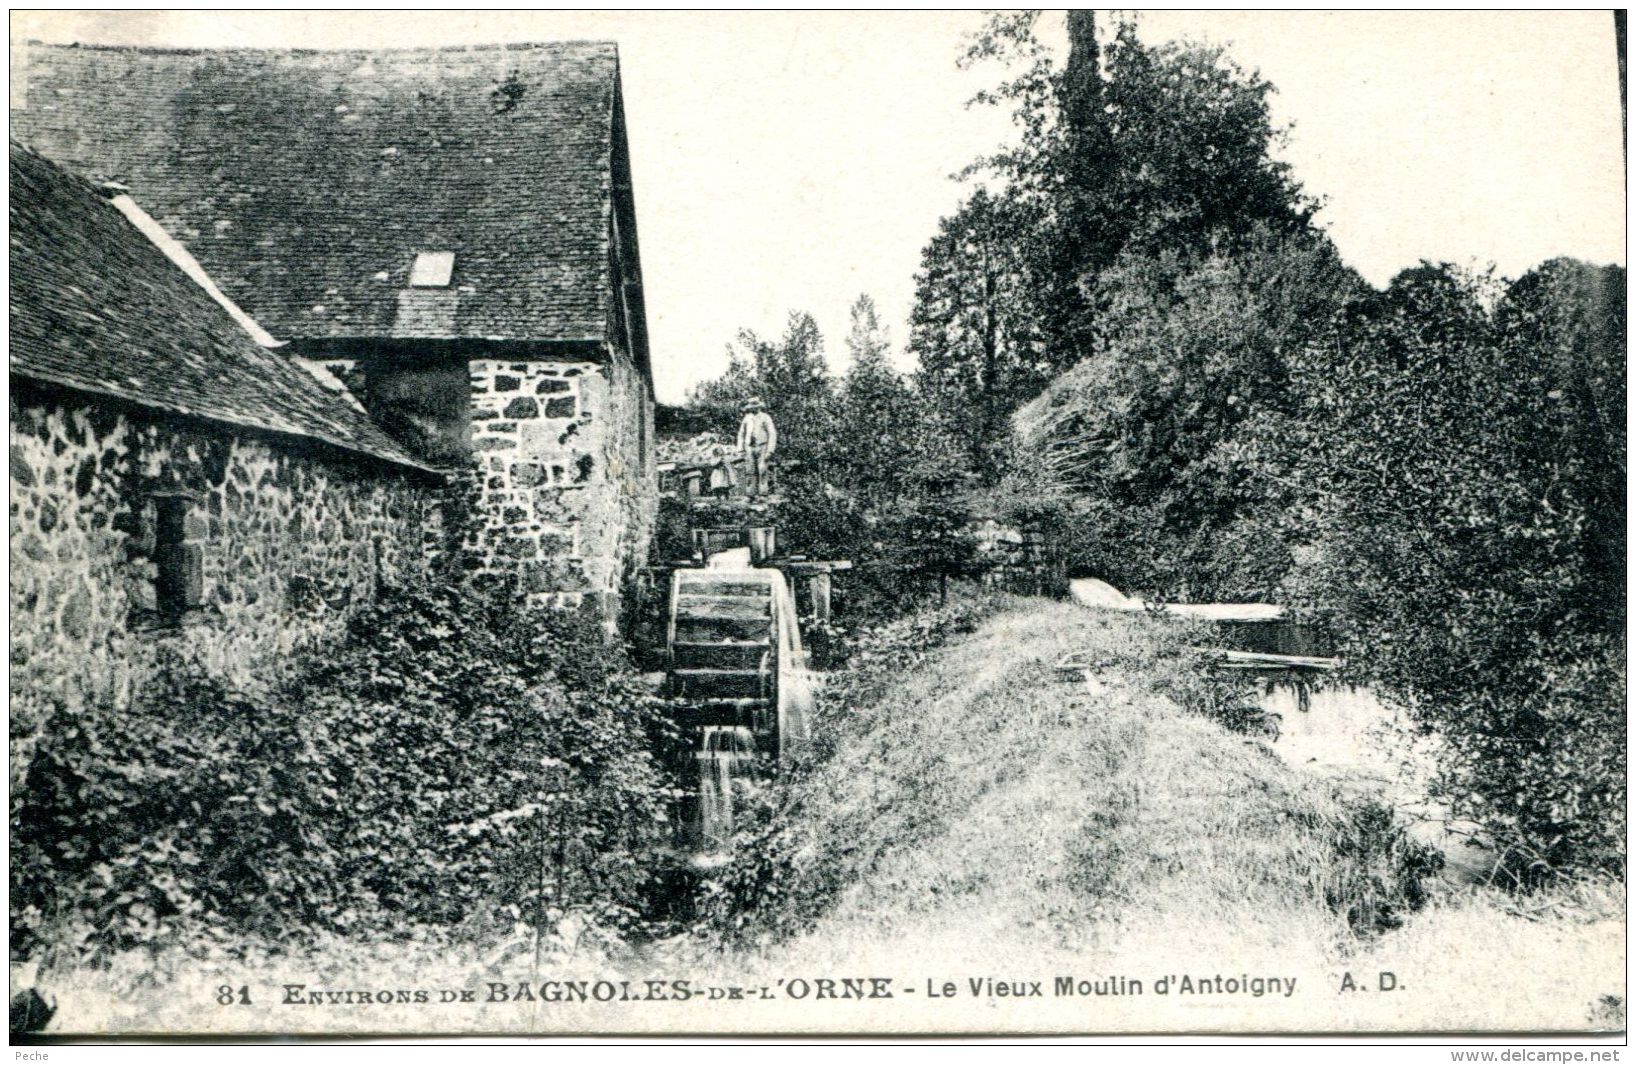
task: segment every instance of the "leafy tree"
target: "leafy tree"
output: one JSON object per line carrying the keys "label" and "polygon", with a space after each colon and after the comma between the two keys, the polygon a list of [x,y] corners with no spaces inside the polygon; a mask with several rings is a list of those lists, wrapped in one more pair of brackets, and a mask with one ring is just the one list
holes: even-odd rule
{"label": "leafy tree", "polygon": [[823,353],[823,338],[814,319],[809,313],[791,311],[784,334],[776,341],[768,341],[750,330],[742,330],[729,349],[729,368],[723,376],[696,386],[688,398],[691,405],[713,411],[722,433],[731,434],[736,430],[744,401],[754,395],[763,398],[779,431],[779,458],[805,464],[821,457],[833,418],[833,385]]}
{"label": "leafy tree", "polygon": [[962,66],[999,61],[1010,75],[994,89],[977,93],[972,103],[993,106],[1010,105],[1019,140],[969,166],[960,176],[969,179],[984,175],[997,179],[999,191],[990,193],[1006,202],[1014,234],[1015,254],[1028,280],[1020,289],[1023,310],[1039,334],[1042,358],[1053,371],[1071,366],[1090,345],[1085,331],[1092,320],[1090,296],[1082,281],[1115,251],[1092,209],[1100,168],[1113,165],[1103,123],[1084,121],[1075,133],[1074,117],[1084,118],[1101,109],[1101,82],[1095,42],[1094,13],[1070,12],[1069,25],[1073,46],[1066,73],[1058,71],[1054,57],[1035,32],[1039,11],[995,13],[961,59]]}
{"label": "leafy tree", "polygon": [[727,344],[728,367],[720,376],[697,384],[688,392],[687,405],[695,410],[713,415],[719,431],[728,431],[735,422],[746,400],[762,390],[753,365],[742,348],[760,342],[748,331],[741,331],[739,347],[731,343]]}
{"label": "leafy tree", "polygon": [[1122,21],[1106,51],[1105,114],[1114,165],[1097,203],[1119,252],[1132,247],[1152,252],[1197,250],[1214,242],[1250,237],[1261,229],[1288,232],[1306,227],[1316,207],[1295,182],[1288,166],[1273,157],[1286,136],[1270,120],[1271,83],[1235,65],[1222,48],[1189,42],[1148,47],[1138,39],[1134,22]]}
{"label": "leafy tree", "polygon": [[971,44],[962,62],[1001,61],[1013,73],[994,90],[977,95],[977,103],[1011,106],[1020,137],[1016,144],[979,161],[966,174],[993,173],[1026,226],[1018,227],[1047,364],[1065,370],[1091,352],[1102,276],[1129,250],[1152,255],[1198,256],[1207,248],[1225,248],[1262,230],[1295,232],[1308,226],[1316,204],[1304,195],[1286,165],[1273,158],[1285,135],[1270,120],[1271,83],[1234,65],[1221,48],[1193,43],[1146,46],[1137,36],[1135,21],[1122,19],[1105,47],[1098,42],[1093,12],[1069,12],[1070,56],[1060,70],[1036,34],[1037,12],[997,14]]}
{"label": "leafy tree", "polygon": [[829,466],[834,482],[853,494],[866,509],[878,509],[894,501],[904,488],[907,467],[920,443],[923,414],[917,397],[890,361],[890,342],[872,299],[864,294],[853,304],[847,345],[852,362],[839,387],[836,444]]}
{"label": "leafy tree", "polygon": [[909,348],[920,362],[920,386],[953,422],[965,426],[970,467],[991,484],[999,475],[998,455],[1009,431],[1006,419],[1019,403],[1037,391],[1049,377],[1036,322],[1030,314],[1029,271],[1023,252],[1029,225],[1012,200],[996,197],[979,188],[954,215],[941,221],[939,232],[926,247],[917,279]]}
{"label": "leafy tree", "polygon": [[1600,298],[1624,279],[1557,262],[1504,290],[1491,279],[1431,265],[1404,272],[1385,293],[1359,305],[1294,362],[1302,406],[1283,426],[1286,462],[1270,472],[1290,478],[1300,500],[1304,538],[1292,587],[1305,602],[1339,618],[1357,674],[1444,736],[1440,786],[1456,813],[1480,821],[1517,880],[1528,883],[1558,872],[1622,867],[1624,784],[1623,544],[1604,539],[1616,505],[1622,510],[1622,449],[1610,460],[1608,425],[1622,353],[1622,300]]}
{"label": "leafy tree", "polygon": [[[1283,135],[1269,120],[1270,83],[1234,65],[1221,49],[1188,43],[1146,47],[1126,19],[1104,45],[1089,13],[1070,16],[1068,64],[1059,70],[1035,34],[1036,15],[1002,13],[973,42],[964,60],[1006,63],[1008,78],[977,101],[1012,106],[1019,141],[970,168],[998,179],[984,202],[1005,209],[984,257],[961,256],[962,239],[928,245],[917,324],[957,320],[947,293],[975,292],[996,261],[1011,285],[1027,364],[1064,374],[1018,414],[1025,470],[1076,491],[1079,564],[1159,594],[1286,595],[1338,624],[1355,674],[1444,736],[1441,788],[1457,814],[1478,819],[1521,883],[1559,872],[1622,867],[1625,532],[1624,274],[1556,260],[1509,286],[1432,265],[1404,272],[1385,294],[1370,294],[1310,223],[1315,206],[1274,155]],[[967,383],[943,409],[973,418],[987,456],[1003,452],[990,407],[973,407],[990,354],[969,329],[925,329],[912,343],[928,379]],[[970,204],[939,236],[972,228]],[[1017,404],[1019,388],[993,405]]]}
{"label": "leafy tree", "polygon": [[[1010,415],[1056,374],[1089,360],[1117,358],[1132,316],[1131,299],[1149,299],[1135,314],[1151,319],[1172,301],[1168,290],[1205,259],[1264,255],[1267,242],[1308,234],[1313,205],[1273,153],[1283,135],[1269,119],[1270,83],[1239,68],[1218,48],[1194,44],[1144,45],[1130,19],[1117,22],[1112,40],[1102,47],[1090,11],[1069,14],[1070,55],[1060,69],[1037,36],[1035,13],[1000,13],[971,44],[962,62],[1000,61],[1010,70],[1008,78],[976,102],[1010,106],[1020,134],[1017,143],[974,164],[966,176],[992,175],[1000,189],[978,188],[923,251],[910,346],[921,362],[924,386],[949,415],[963,415],[971,441],[971,465],[987,485],[999,481]],[[1152,450],[1159,443],[1182,446],[1189,462],[1215,445],[1216,436],[1187,437],[1200,413],[1186,408],[1171,416],[1176,431],[1150,435],[1140,418],[1184,392],[1210,392],[1212,382],[1187,375],[1205,368],[1208,360],[1179,361],[1169,385],[1128,413],[1128,450]],[[1161,286],[1146,296],[1131,294],[1145,284]]]}
{"label": "leafy tree", "polygon": [[852,370],[867,366],[871,373],[878,374],[890,371],[890,342],[888,330],[880,321],[875,301],[867,294],[861,294],[854,302],[850,310],[850,328],[846,342]]}

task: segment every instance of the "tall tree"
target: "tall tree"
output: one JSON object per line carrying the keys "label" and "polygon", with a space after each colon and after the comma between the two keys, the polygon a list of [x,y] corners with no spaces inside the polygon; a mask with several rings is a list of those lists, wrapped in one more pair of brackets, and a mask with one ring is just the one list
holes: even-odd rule
{"label": "tall tree", "polygon": [[1187,265],[1252,244],[1260,235],[1303,232],[1314,208],[1273,153],[1281,135],[1269,118],[1271,84],[1236,67],[1220,49],[1190,44],[1143,45],[1129,19],[1119,22],[1106,48],[1099,41],[1094,14],[1080,11],[1069,15],[1070,55],[1060,69],[1036,35],[1036,13],[1001,13],[972,42],[962,62],[1001,61],[1011,74],[977,102],[1010,106],[1019,132],[1017,143],[974,164],[966,176],[991,175],[999,189],[978,188],[923,250],[909,348],[920,359],[922,384],[949,416],[966,425],[972,467],[991,485],[998,477],[1012,413],[1055,375],[1095,355],[1119,331],[1106,323],[1139,257]]}
{"label": "tall tree", "polygon": [[1057,86],[1062,135],[1056,146],[1061,174],[1058,209],[1052,214],[1049,238],[1042,243],[1046,253],[1044,278],[1049,294],[1042,307],[1049,361],[1063,369],[1091,353],[1095,312],[1092,291],[1094,281],[1112,264],[1121,244],[1121,227],[1117,224],[1118,206],[1108,201],[1116,185],[1117,161],[1108,116],[1094,11],[1078,9],[1067,12],[1070,52]]}
{"label": "tall tree", "polygon": [[970,465],[988,484],[998,479],[1010,413],[1049,378],[1042,341],[1034,316],[1024,235],[1029,231],[1027,212],[1010,198],[996,197],[980,188],[951,216],[942,220],[939,231],[923,252],[921,270],[917,275],[909,348],[919,359],[921,387],[955,424],[965,425]]}
{"label": "tall tree", "polygon": [[872,298],[862,294],[851,308],[851,328],[846,341],[852,362],[839,388],[837,421],[838,437],[831,463],[834,479],[855,495],[864,507],[875,511],[897,497],[905,481],[906,472],[923,440],[922,412],[913,393],[890,361],[890,341]]}
{"label": "tall tree", "polygon": [[1307,226],[1317,205],[1305,196],[1287,164],[1275,158],[1286,134],[1272,124],[1270,112],[1271,83],[1233,63],[1222,48],[1186,42],[1150,47],[1139,40],[1134,22],[1124,21],[1106,51],[1106,112],[1113,156],[1112,183],[1102,201],[1121,250],[1132,245],[1149,252],[1190,252],[1247,238],[1259,228],[1290,232]]}
{"label": "tall tree", "polygon": [[763,338],[750,329],[742,330],[729,348],[729,370],[721,377],[695,387],[689,398],[693,405],[714,410],[723,432],[734,429],[745,400],[755,395],[763,399],[780,432],[779,454],[785,459],[807,462],[822,454],[833,415],[833,384],[825,361],[822,335],[813,317],[807,312],[791,311],[783,335],[774,342]]}
{"label": "tall tree", "polygon": [[1070,49],[1059,88],[1063,121],[1068,137],[1067,149],[1070,154],[1070,181],[1092,185],[1098,175],[1088,169],[1074,173],[1074,163],[1094,161],[1105,151],[1107,124],[1104,116],[1099,44],[1097,40],[1094,10],[1076,9],[1067,12],[1067,30]]}
{"label": "tall tree", "polygon": [[850,310],[850,327],[846,342],[850,363],[849,376],[855,371],[865,378],[876,378],[893,373],[890,362],[890,338],[886,327],[881,323],[875,301],[867,294],[862,294],[854,302]]}
{"label": "tall tree", "polygon": [[1292,231],[1305,228],[1315,207],[1274,154],[1284,135],[1270,119],[1271,84],[1235,65],[1220,48],[1188,43],[1145,46],[1129,18],[1117,23],[1112,40],[1101,46],[1092,12],[1069,13],[1070,54],[1060,69],[1037,36],[1035,12],[995,15],[968,48],[963,63],[998,60],[1012,72],[998,87],[975,97],[978,103],[1010,105],[1019,135],[1018,142],[973,164],[966,175],[989,173],[1000,180],[1019,220],[1020,256],[1032,276],[1028,287],[1047,363],[1060,371],[1092,351],[1101,277],[1128,247],[1151,254],[1195,255],[1248,237],[1259,228]]}

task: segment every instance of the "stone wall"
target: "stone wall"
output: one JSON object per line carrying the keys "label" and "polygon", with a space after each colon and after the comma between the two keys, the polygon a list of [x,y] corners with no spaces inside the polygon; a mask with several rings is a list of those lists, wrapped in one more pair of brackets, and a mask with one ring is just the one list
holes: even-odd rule
{"label": "stone wall", "polygon": [[1020,529],[986,517],[967,527],[975,548],[975,567],[984,586],[1025,595],[1061,596],[1066,593],[1065,569],[1045,534],[1035,529]]}
{"label": "stone wall", "polygon": [[[14,382],[11,404],[10,609],[13,769],[26,766],[33,733],[53,705],[96,699],[126,706],[163,648],[186,649],[219,675],[242,680],[262,674],[296,651],[338,634],[352,608],[372,597],[380,583],[424,571],[443,549],[440,482],[434,478],[303,441],[154,418],[135,408],[121,410],[60,395],[29,395]],[[187,538],[202,548],[202,603],[174,621],[156,613],[155,500],[178,491],[185,498]]]}
{"label": "stone wall", "polygon": [[471,361],[472,448],[476,463],[478,516],[467,533],[465,565],[474,572],[515,574],[534,601],[595,610],[609,625],[619,619],[627,586],[646,561],[657,501],[651,437],[651,406],[645,382],[628,360],[616,359],[608,363]]}

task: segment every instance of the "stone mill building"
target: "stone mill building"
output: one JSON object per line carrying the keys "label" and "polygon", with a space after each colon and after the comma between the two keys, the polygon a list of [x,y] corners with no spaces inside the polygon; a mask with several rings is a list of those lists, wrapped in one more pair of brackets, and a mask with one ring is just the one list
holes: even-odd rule
{"label": "stone mill building", "polygon": [[27,147],[114,195],[127,196],[255,326],[266,350],[325,377],[340,403],[358,403],[382,432],[419,464],[450,472],[451,491],[462,498],[461,564],[472,572],[514,575],[530,598],[618,618],[624,593],[645,559],[656,499],[652,435],[653,396],[618,55],[612,43],[575,43],[399,50],[189,50],[28,44],[13,93],[12,136]]}
{"label": "stone mill building", "polygon": [[583,43],[388,51],[183,50],[35,45],[14,52],[11,170],[10,446],[13,768],[27,764],[30,733],[51,709],[85,699],[128,700],[161,649],[179,640],[225,671],[248,671],[332,633],[383,584],[444,564],[479,578],[508,578],[529,601],[592,613],[613,630],[645,561],[656,508],[652,387],[618,58],[614,45]]}

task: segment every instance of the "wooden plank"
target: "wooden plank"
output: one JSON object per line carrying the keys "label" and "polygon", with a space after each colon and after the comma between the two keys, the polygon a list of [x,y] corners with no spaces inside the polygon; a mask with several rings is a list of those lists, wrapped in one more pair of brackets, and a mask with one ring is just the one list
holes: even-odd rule
{"label": "wooden plank", "polygon": [[[769,700],[765,698],[694,698],[679,702],[675,709],[677,723],[686,729],[707,725],[735,725],[755,728],[767,717]],[[769,751],[765,756],[771,756]]]}
{"label": "wooden plank", "polygon": [[829,622],[831,615],[831,575],[827,572],[812,573],[807,578],[814,619],[820,623]]}
{"label": "wooden plank", "polygon": [[771,617],[772,599],[767,597],[696,595],[683,593],[676,597],[675,614],[678,621],[700,619],[765,619]]}
{"label": "wooden plank", "polygon": [[716,642],[697,642],[679,641],[673,645],[673,664],[677,669],[696,668],[730,668],[759,669],[764,656],[768,656],[771,649],[770,642],[763,640],[735,640]]}
{"label": "wooden plank", "polygon": [[709,669],[675,669],[671,674],[673,692],[684,698],[764,698],[772,690],[771,675],[755,669],[743,670]]}
{"label": "wooden plank", "polygon": [[745,546],[745,538],[741,529],[722,530],[716,529],[693,529],[692,540],[695,552],[706,557],[722,551]]}
{"label": "wooden plank", "polygon": [[679,593],[684,596],[735,596],[768,598],[772,593],[772,588],[766,579],[748,579],[712,575],[709,570],[690,575],[679,583]]}
{"label": "wooden plank", "polygon": [[1324,670],[1332,670],[1339,667],[1341,659],[1333,657],[1322,657],[1278,654],[1214,648],[1206,648],[1205,652],[1219,657],[1222,664],[1232,668],[1294,668]]}
{"label": "wooden plank", "polygon": [[773,559],[766,564],[771,568],[777,568],[792,575],[804,575],[845,571],[854,568],[851,560],[785,560]]}
{"label": "wooden plank", "polygon": [[722,679],[738,677],[750,677],[759,679],[766,672],[757,668],[713,668],[700,667],[696,668],[680,668],[673,670],[673,674],[680,677],[703,679]]}
{"label": "wooden plank", "polygon": [[787,501],[785,496],[778,493],[751,498],[740,495],[713,495],[700,497],[699,509],[719,509],[725,511],[747,511],[757,512],[767,510],[772,506]]}
{"label": "wooden plank", "polygon": [[771,622],[768,616],[749,618],[720,618],[680,617],[673,620],[672,645],[679,643],[699,644],[757,640],[765,640],[769,635]]}
{"label": "wooden plank", "polygon": [[752,650],[766,651],[772,649],[769,640],[759,639],[723,639],[721,640],[695,641],[680,640],[676,644],[676,648],[693,650],[711,648],[717,649]]}

